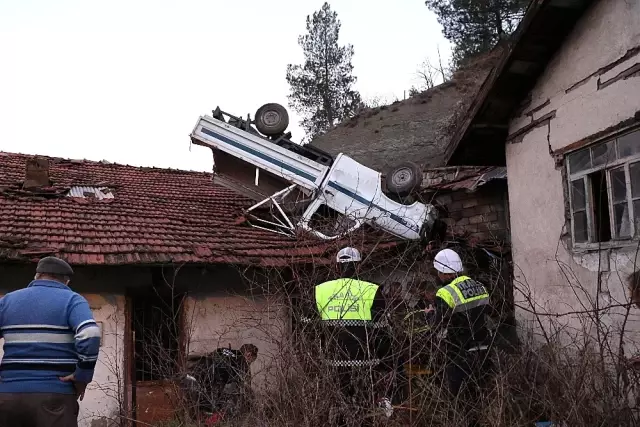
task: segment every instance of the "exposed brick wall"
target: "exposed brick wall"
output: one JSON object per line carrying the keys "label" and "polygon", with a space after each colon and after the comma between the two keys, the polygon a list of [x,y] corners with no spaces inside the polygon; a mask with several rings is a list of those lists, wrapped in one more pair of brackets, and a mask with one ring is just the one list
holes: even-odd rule
{"label": "exposed brick wall", "polygon": [[448,218],[443,219],[454,232],[468,232],[472,236],[482,240],[491,239],[509,240],[508,214],[506,210],[507,204],[507,190],[505,185],[486,185],[471,194],[463,190],[451,192],[442,192],[435,195],[434,202],[445,207],[448,212]]}

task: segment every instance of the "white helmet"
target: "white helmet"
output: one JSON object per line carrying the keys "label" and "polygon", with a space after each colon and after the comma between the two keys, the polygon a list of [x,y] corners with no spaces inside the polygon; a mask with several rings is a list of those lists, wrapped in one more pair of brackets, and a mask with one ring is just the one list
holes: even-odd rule
{"label": "white helmet", "polygon": [[463,272],[463,265],[460,256],[454,251],[450,249],[444,249],[437,253],[434,260],[434,268],[438,271],[445,274],[455,274]]}
{"label": "white helmet", "polygon": [[345,247],[339,251],[336,257],[336,261],[339,263],[356,262],[361,262],[361,255],[359,251],[355,248],[351,247]]}

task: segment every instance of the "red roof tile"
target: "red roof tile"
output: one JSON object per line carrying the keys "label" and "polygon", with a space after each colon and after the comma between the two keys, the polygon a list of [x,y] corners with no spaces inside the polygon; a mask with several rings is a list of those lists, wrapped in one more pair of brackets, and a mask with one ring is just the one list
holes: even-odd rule
{"label": "red roof tile", "polygon": [[[26,161],[30,156],[20,154],[0,153],[0,258],[7,260],[33,260],[49,254],[61,256],[73,264],[98,265],[147,264],[171,262],[182,263],[230,263],[278,266],[327,258],[328,243],[313,240],[302,242],[238,223],[237,219],[252,202],[226,188],[213,183],[210,173],[126,166],[104,162],[81,161],[49,158],[52,187],[35,191],[22,191]],[[70,186],[106,186],[113,190],[115,198],[101,200],[64,197]]]}

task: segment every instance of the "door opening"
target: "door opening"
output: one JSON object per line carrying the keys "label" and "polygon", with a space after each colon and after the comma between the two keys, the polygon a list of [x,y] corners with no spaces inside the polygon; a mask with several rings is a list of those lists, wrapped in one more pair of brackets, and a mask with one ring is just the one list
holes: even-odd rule
{"label": "door opening", "polygon": [[175,414],[175,405],[179,396],[176,395],[177,389],[174,382],[176,375],[181,369],[184,358],[183,337],[183,313],[184,295],[165,285],[139,289],[132,293],[132,313],[131,322],[133,349],[134,351],[132,375],[133,388],[132,405],[134,409],[134,418],[141,425],[148,425],[171,420]]}

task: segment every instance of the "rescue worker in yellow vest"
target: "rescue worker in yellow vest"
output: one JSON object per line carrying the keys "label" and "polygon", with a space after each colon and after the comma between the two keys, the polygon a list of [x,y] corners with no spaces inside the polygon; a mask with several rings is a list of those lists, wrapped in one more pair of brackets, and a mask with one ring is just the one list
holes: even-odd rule
{"label": "rescue worker in yellow vest", "polygon": [[471,425],[476,425],[474,407],[467,404],[478,405],[478,397],[479,387],[487,380],[486,375],[490,368],[489,350],[490,336],[486,321],[489,308],[489,293],[482,284],[463,274],[463,264],[459,255],[451,249],[444,249],[436,254],[433,265],[438,272],[438,279],[444,284],[436,293],[435,309],[432,305],[426,311],[431,314],[433,324],[446,328],[445,346],[447,359],[446,376],[450,392],[455,398],[460,397],[465,411],[471,415],[472,420]]}
{"label": "rescue worker in yellow vest", "polygon": [[[342,394],[348,399],[355,400],[364,405],[374,399],[386,412],[391,411],[390,401],[383,396],[386,392],[380,384],[365,383],[372,378],[381,377],[391,372],[388,359],[390,347],[386,330],[389,326],[385,316],[385,301],[381,289],[378,285],[358,279],[358,267],[361,260],[361,254],[356,248],[346,247],[339,251],[336,258],[340,272],[340,278],[322,283],[315,287],[315,299],[319,316],[326,332],[323,344],[326,364],[333,367],[337,370]],[[374,396],[364,394],[371,391],[376,392]]]}

